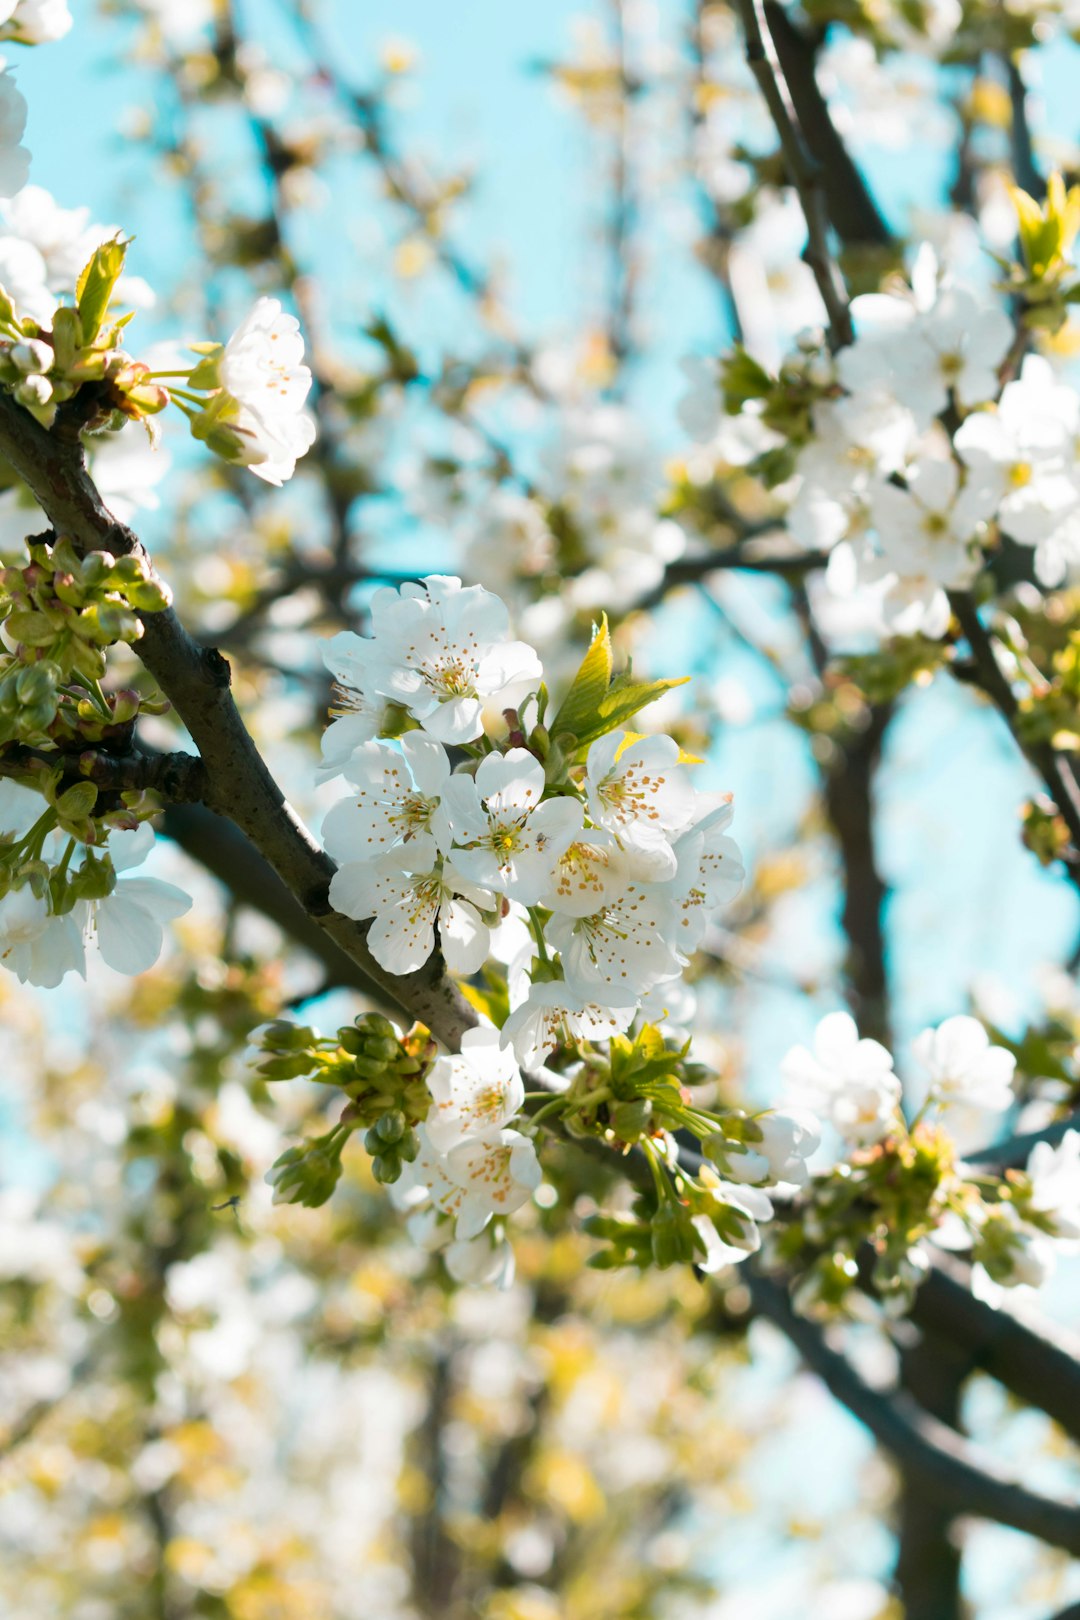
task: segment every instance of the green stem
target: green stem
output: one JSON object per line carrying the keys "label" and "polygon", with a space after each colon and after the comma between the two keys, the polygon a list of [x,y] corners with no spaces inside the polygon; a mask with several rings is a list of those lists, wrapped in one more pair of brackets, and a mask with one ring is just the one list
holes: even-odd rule
{"label": "green stem", "polygon": [[528,911],[530,927],[536,941],[538,953],[542,962],[549,963],[549,957],[543,930],[543,926],[534,908],[530,907]]}

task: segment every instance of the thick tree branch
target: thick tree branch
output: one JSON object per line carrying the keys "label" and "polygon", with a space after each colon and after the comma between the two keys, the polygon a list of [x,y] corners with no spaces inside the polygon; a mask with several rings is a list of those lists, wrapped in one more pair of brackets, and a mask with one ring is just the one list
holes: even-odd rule
{"label": "thick tree branch", "polygon": [[[436,953],[420,971],[399,979],[384,972],[366,947],[366,927],[332,911],[327,893],[335,868],[285,798],[246,728],[230,693],[230,665],[215,648],[205,648],[192,639],[172,609],[143,615],[144,633],[135,648],[185,725],[199,751],[206,773],[205,805],[233,822],[245,833],[314,922],[408,1013],[424,1022],[442,1040],[453,1046],[476,1019],[445,972]],[[5,394],[0,399],[0,454],[26,483],[58,532],[69,536],[79,552],[103,549],[123,554],[142,551],[137,536],[110,516],[88,475],[77,435],[45,430]]]}
{"label": "thick tree branch", "polygon": [[807,34],[795,23],[779,0],[765,0],[763,11],[802,134],[818,165],[819,183],[825,197],[829,220],[845,247],[875,247],[887,249],[893,246],[892,234],[834,124],[816,79],[815,66],[818,38]]}
{"label": "thick tree branch", "polygon": [[1041,1318],[1037,1327],[1022,1320],[1010,1310],[996,1309],[974,1296],[967,1285],[966,1267],[940,1254],[915,1297],[910,1319],[919,1327],[945,1337],[970,1354],[972,1367],[991,1376],[1024,1401],[1053,1418],[1072,1438],[1080,1440],[1080,1344],[1075,1335]]}
{"label": "thick tree branch", "polygon": [[868,1428],[882,1446],[891,1453],[901,1470],[950,1514],[978,1516],[1011,1527],[1070,1552],[1080,1555],[1080,1505],[1067,1504],[1023,1487],[989,1456],[920,1406],[907,1394],[881,1391],[865,1382],[846,1358],[828,1346],[821,1328],[794,1313],[785,1288],[752,1272],[747,1278],[754,1309],[777,1325],[839,1401]]}
{"label": "thick tree branch", "polygon": [[90,781],[103,792],[116,793],[148,791],[159,794],[166,802],[180,804],[202,803],[208,790],[205,764],[199,757],[184,752],[160,753],[126,752],[118,755],[90,746],[76,753],[35,749],[16,743],[0,749],[0,778],[31,779],[34,772],[61,770],[61,790],[78,781]]}

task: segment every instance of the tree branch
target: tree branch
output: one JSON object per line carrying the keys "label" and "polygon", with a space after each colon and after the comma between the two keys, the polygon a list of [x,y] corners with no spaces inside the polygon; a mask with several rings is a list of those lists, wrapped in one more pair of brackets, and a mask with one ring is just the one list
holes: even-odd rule
{"label": "tree branch", "polygon": [[[231,672],[227,661],[215,648],[205,648],[192,639],[172,609],[141,616],[145,631],[135,650],[174,706],[197,747],[206,771],[205,805],[234,822],[249,838],[310,917],[394,1001],[452,1047],[477,1020],[444,970],[437,953],[417,972],[398,979],[380,967],[366,946],[367,927],[332,911],[327,893],[336,868],[285,798],[245,726],[230,692]],[[0,397],[0,453],[29,487],[56,530],[70,537],[79,552],[103,549],[122,554],[142,553],[138,538],[109,514],[88,474],[78,437],[47,431],[5,394]]]}
{"label": "tree branch", "polygon": [[804,137],[788,84],[775,48],[763,0],[736,0],[743,26],[748,64],[756,79],[774,123],[793,185],[796,190],[807,225],[808,239],[803,255],[813,273],[827,313],[832,347],[838,348],[852,342],[853,333],[846,286],[828,246],[829,219],[821,163]]}
{"label": "tree branch", "polygon": [[974,599],[969,592],[955,591],[949,593],[950,605],[970,646],[980,688],[1002,715],[1020,749],[1046,785],[1069,832],[1073,844],[1072,857],[1064,863],[1072,881],[1080,888],[1080,787],[1071,761],[1048,744],[1027,744],[1018,734],[1015,723],[1019,708],[1018,701],[996,657],[992,637],[980,620]]}
{"label": "tree branch", "polygon": [[158,794],[168,803],[191,804],[203,801],[207,791],[206,769],[200,757],[183,752],[161,753],[130,752],[115,754],[90,746],[78,752],[36,749],[15,743],[0,750],[0,778],[32,779],[35,772],[61,770],[61,789],[78,781],[90,781],[102,791],[114,793],[148,791]]}
{"label": "tree branch", "polygon": [[997,1309],[976,1298],[965,1284],[967,1271],[959,1262],[940,1254],[915,1296],[910,1319],[918,1326],[947,1338],[970,1354],[973,1368],[986,1373],[1023,1400],[1052,1418],[1070,1437],[1080,1440],[1080,1340],[1064,1329],[1040,1318],[1037,1330],[1009,1310]]}
{"label": "tree branch", "polygon": [[1075,1554],[1080,1554],[1080,1505],[1070,1505],[1025,1488],[988,1456],[905,1394],[883,1392],[866,1383],[844,1356],[829,1347],[819,1326],[795,1314],[784,1288],[769,1279],[750,1272],[747,1280],[755,1310],[776,1324],[838,1400],[866,1426],[882,1446],[891,1453],[904,1475],[914,1479],[943,1509],[957,1515],[972,1515],[1011,1527]]}

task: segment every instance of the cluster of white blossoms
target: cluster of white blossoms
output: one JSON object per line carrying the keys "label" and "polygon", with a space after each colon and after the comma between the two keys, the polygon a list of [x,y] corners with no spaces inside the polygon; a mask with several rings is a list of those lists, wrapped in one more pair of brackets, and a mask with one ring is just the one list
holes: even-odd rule
{"label": "cluster of white blossoms", "polygon": [[[794,474],[776,492],[786,502],[785,527],[806,550],[829,553],[828,586],[840,596],[860,592],[877,603],[884,629],[940,637],[949,621],[948,592],[972,586],[987,547],[1001,536],[1033,549],[1036,575],[1046,585],[1058,584],[1080,555],[1080,395],[1058,379],[1047,359],[1029,354],[1016,378],[1006,381],[1017,330],[1002,302],[976,294],[942,274],[932,252],[924,246],[914,264],[911,287],[855,298],[851,307],[857,337],[832,360],[820,354],[802,362],[808,383],[818,394],[810,413],[811,432],[797,451]],[[682,419],[688,430],[708,434],[718,417],[703,408],[703,371],[698,364]],[[762,427],[756,401],[749,401],[743,414],[753,452],[775,450],[783,436]]]}
{"label": "cluster of white blossoms", "polygon": [[464,1034],[459,1055],[438,1057],[427,1080],[433,1101],[426,1122],[417,1128],[421,1151],[390,1190],[396,1205],[408,1213],[408,1230],[415,1241],[428,1248],[442,1248],[449,1274],[460,1282],[509,1284],[513,1275],[513,1254],[505,1235],[504,1219],[525,1204],[540,1184],[543,1175],[532,1137],[511,1125],[524,1103],[524,1084],[513,1057],[500,1043],[499,1031],[484,1026]]}
{"label": "cluster of white blossoms", "polygon": [[[849,1150],[871,1152],[889,1139],[916,1138],[921,1125],[933,1131],[962,1111],[1001,1114],[1017,1102],[1012,1084],[1017,1060],[1009,1050],[992,1044],[983,1025],[974,1018],[957,1015],[919,1034],[911,1050],[926,1078],[924,1099],[909,1124],[901,1113],[903,1089],[890,1052],[876,1040],[861,1039],[851,1016],[836,1012],[820,1020],[811,1050],[801,1045],[791,1048],[780,1067],[792,1102],[830,1125]],[[949,1149],[955,1180],[944,1179],[930,1219],[932,1241],[944,1247],[969,1250],[977,1263],[981,1292],[989,1295],[996,1286],[1039,1285],[1052,1274],[1057,1254],[1074,1250],[1080,1237],[1080,1131],[1068,1130],[1057,1145],[1047,1140],[1034,1145],[1024,1170],[1003,1183],[981,1178]]]}
{"label": "cluster of white blossoms", "polygon": [[[338,716],[323,738],[325,770],[346,777],[351,791],[327,813],[323,840],[339,866],[329,897],[338,912],[371,922],[368,945],[383,968],[400,975],[421,968],[438,942],[453,973],[474,974],[490,956],[493,930],[513,919],[526,943],[510,973],[515,1005],[503,1035],[526,1067],[540,1063],[564,1032],[626,1029],[645,994],[679,977],[702,936],[710,913],[735,895],[744,876],[738,849],[726,832],[733,815],[729,796],[695,791],[676,742],[665,736],[635,737],[572,705],[577,686],[546,729],[541,663],[533,648],[510,638],[506,607],[492,592],[434,575],[419,584],[379,592],[373,597],[370,639],[343,632],[328,643],[327,663],[341,684]],[[607,674],[594,700],[602,708],[609,698]],[[405,732],[399,741],[377,740],[388,732]]]}

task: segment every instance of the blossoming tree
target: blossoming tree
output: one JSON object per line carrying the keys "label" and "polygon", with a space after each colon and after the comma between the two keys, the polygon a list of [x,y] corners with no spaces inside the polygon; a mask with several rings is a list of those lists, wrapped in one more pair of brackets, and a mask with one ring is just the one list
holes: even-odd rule
{"label": "blossoming tree", "polygon": [[[278,49],[233,4],[130,0],[117,25],[163,99],[137,133],[197,234],[206,276],[155,301],[132,238],[33,183],[14,54],[0,82],[0,962],[23,1173],[0,1185],[4,1403],[0,1410],[0,1524],[11,1612],[179,1617],[686,1615],[724,1590],[702,1542],[737,1467],[741,1345],[784,1342],[891,1457],[892,1567],[869,1570],[837,1553],[807,1612],[946,1620],[995,1608],[972,1522],[1023,1533],[1048,1614],[1075,1598],[1080,1358],[1045,1289],[1080,1241],[1076,956],[999,1013],[973,945],[954,1001],[901,1040],[904,948],[886,894],[879,761],[930,690],[960,693],[964,745],[1021,814],[1007,852],[1067,903],[1079,880],[1080,400],[1073,367],[1080,159],[1057,135],[1033,136],[1031,83],[1072,22],[1064,8],[722,3],[652,13],[620,0],[543,74],[584,116],[602,170],[601,313],[569,347],[520,335],[497,280],[457,247],[463,176],[430,172],[399,147],[392,114],[412,59],[392,45],[368,88],[308,5],[274,4],[291,43]],[[651,362],[682,377],[672,460],[644,386],[650,209],[677,178],[699,205],[694,254],[721,303],[725,336]],[[344,253],[325,205],[341,152],[380,183],[396,230],[393,275],[453,287],[460,309],[432,340],[416,307],[369,304],[360,330],[328,312]],[[861,170],[864,143],[910,141],[912,122],[956,151],[951,198],[893,231]],[[65,0],[16,0],[0,7],[0,38],[59,52],[73,24]],[[964,1404],[992,1383],[1045,1425],[1033,1458]],[[263,212],[209,159],[208,118],[250,155]],[[822,938],[839,922],[844,948],[805,973],[778,947],[787,929]],[[832,862],[811,923],[791,920],[811,848]],[[756,723],[769,781],[723,751],[728,732]],[[801,740],[797,773],[764,735],[771,718]],[[739,1613],[791,1612],[751,1587]],[[766,1030],[750,993],[779,979]],[[398,527],[372,537],[386,502]]]}

